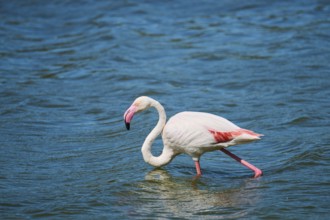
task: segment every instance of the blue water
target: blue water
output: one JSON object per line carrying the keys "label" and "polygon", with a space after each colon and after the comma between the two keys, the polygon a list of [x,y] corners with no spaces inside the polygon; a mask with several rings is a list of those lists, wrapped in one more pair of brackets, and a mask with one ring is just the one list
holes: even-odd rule
{"label": "blue water", "polygon": [[[330,111],[330,6],[327,1],[298,0],[294,1],[194,1],[29,1],[0,1],[0,219],[262,219],[326,219],[329,213]],[[144,162],[140,150],[145,137],[156,123],[157,113],[151,110],[134,117],[130,131],[126,131],[122,116],[134,99],[141,95],[151,96],[163,104],[169,116],[184,110],[210,112],[227,118],[240,126],[266,135],[260,141],[230,148],[232,152],[262,169],[265,175],[253,180],[251,172],[220,152],[206,153],[201,160],[203,176],[196,180],[194,164],[189,156],[180,155],[162,169],[155,169]],[[162,139],[157,139],[152,153],[159,154],[162,148]]]}

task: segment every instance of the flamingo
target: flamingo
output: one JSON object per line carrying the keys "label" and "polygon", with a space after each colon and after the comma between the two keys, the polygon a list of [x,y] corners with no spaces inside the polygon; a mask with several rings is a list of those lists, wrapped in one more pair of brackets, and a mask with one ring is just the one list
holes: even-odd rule
{"label": "flamingo", "polygon": [[[258,134],[250,130],[244,129],[239,127],[225,118],[210,113],[186,111],[178,113],[170,118],[166,124],[166,114],[163,106],[156,100],[146,96],[141,96],[136,99],[124,114],[124,122],[128,131],[130,128],[130,124],[134,114],[153,107],[158,111],[159,117],[158,121],[156,125],[145,139],[141,149],[144,161],[155,167],[160,167],[169,163],[178,155],[184,153],[191,156],[195,164],[197,176],[201,176],[200,158],[204,153],[212,151],[219,150],[231,157],[254,172],[254,178],[260,177],[263,173],[260,169],[251,164],[225,149],[230,146],[246,143],[260,139],[261,134]],[[161,155],[157,156],[152,155],[151,148],[154,141],[161,132],[164,146]]]}

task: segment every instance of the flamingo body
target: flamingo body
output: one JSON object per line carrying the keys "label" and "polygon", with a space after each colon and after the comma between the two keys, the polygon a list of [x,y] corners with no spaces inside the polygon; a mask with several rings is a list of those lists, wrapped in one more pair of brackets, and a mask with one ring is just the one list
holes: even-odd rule
{"label": "flamingo body", "polygon": [[244,143],[259,139],[260,134],[257,134],[251,131],[241,128],[224,118],[216,115],[200,112],[182,112],[175,115],[169,120],[165,126],[162,134],[164,145],[166,145],[173,149],[173,151],[190,155],[195,161],[199,160],[200,156],[206,152],[217,150],[230,146]]}
{"label": "flamingo body", "polygon": [[[195,162],[197,174],[201,176],[201,171],[199,161],[202,154],[209,151],[220,150],[255,172],[255,177],[262,175],[262,171],[252,165],[226,150],[224,148],[235,145],[249,142],[260,139],[262,135],[246,129],[243,129],[226,119],[222,117],[208,113],[198,112],[190,112],[188,111],[179,113],[170,118],[166,124],[166,116],[164,108],[160,103],[153,99],[145,96],[141,96],[134,101],[124,114],[124,118],[127,129],[130,129],[130,123],[133,118],[134,114],[152,107],[156,108],[159,114],[159,119],[156,126],[146,138],[141,149],[145,161],[150,164],[157,167],[166,165],[177,155],[183,153],[190,155]],[[151,147],[154,140],[161,132],[164,145],[162,154],[156,157],[151,154]]]}

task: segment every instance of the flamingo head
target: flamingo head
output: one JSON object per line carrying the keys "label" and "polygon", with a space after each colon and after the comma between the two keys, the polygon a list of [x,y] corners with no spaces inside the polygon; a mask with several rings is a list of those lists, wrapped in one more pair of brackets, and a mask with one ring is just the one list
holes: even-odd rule
{"label": "flamingo head", "polygon": [[152,103],[153,99],[150,98],[145,96],[140,96],[142,97],[138,97],[133,103],[126,111],[124,115],[124,119],[127,130],[131,129],[130,128],[130,123],[135,113],[137,113],[147,109],[150,108]]}

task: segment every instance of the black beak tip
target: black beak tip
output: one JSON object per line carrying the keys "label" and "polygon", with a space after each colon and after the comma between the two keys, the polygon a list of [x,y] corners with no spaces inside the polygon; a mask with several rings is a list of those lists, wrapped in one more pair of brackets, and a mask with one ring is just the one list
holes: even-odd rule
{"label": "black beak tip", "polygon": [[130,123],[125,122],[125,123],[127,130],[130,130]]}

